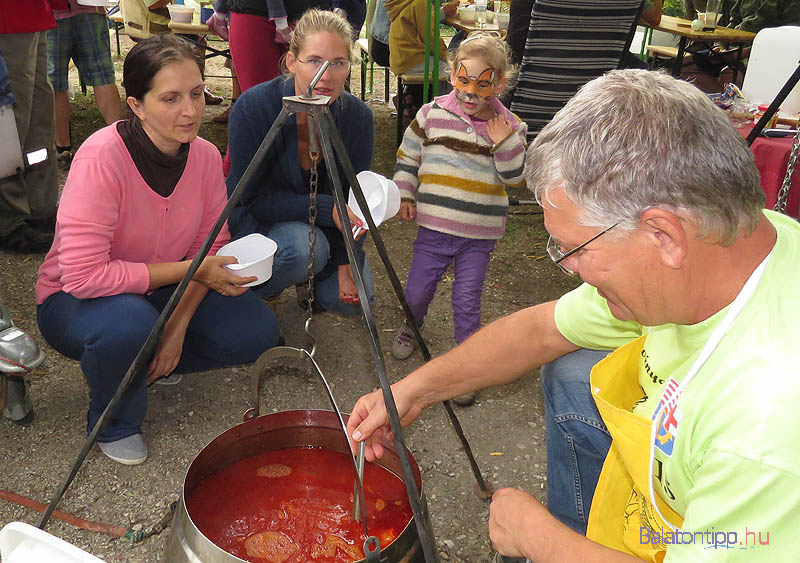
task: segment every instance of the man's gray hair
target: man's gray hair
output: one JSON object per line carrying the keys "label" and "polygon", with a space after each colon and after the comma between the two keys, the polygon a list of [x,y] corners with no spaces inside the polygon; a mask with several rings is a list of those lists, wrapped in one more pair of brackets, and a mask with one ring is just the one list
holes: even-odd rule
{"label": "man's gray hair", "polygon": [[765,199],[752,154],[743,138],[719,109],[695,86],[662,73],[642,70],[615,70],[587,83],[580,90],[539,134],[527,151],[526,174],[528,186],[540,202],[548,199],[551,189],[563,188],[567,197],[583,209],[581,220],[586,226],[607,227],[617,222],[622,229],[636,229],[642,212],[654,207],[670,209],[694,221],[701,236],[714,236],[722,245],[733,242],[741,230],[749,235],[759,222]]}

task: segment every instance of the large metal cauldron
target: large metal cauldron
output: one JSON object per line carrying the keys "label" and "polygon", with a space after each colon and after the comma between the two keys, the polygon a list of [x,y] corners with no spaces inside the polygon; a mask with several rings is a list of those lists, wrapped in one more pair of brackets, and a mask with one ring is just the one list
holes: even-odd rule
{"label": "large metal cauldron", "polygon": [[[172,529],[163,560],[167,563],[218,563],[243,562],[245,561],[225,551],[213,543],[198,530],[187,511],[185,500],[203,480],[236,462],[267,451],[284,448],[314,446],[349,453],[349,445],[341,429],[335,412],[320,410],[295,410],[279,412],[255,418],[234,427],[221,434],[209,443],[194,460],[188,470],[181,496],[172,524]],[[389,546],[381,546],[381,563],[401,563],[424,562],[423,552],[420,545],[413,517],[400,535]],[[379,463],[397,475],[402,476],[400,461],[393,448],[387,447],[384,457]],[[426,526],[430,526],[419,468],[409,452],[409,458],[418,488]]]}

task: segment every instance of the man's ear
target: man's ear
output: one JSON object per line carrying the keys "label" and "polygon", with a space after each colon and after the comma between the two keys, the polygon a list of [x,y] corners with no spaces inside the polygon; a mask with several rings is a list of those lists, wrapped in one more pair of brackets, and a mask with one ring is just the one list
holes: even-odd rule
{"label": "man's ear", "polygon": [[676,269],[681,268],[688,252],[689,237],[686,231],[684,222],[674,212],[657,208],[652,208],[642,212],[641,221],[645,232],[650,238],[653,245],[659,254],[661,262],[668,267]]}

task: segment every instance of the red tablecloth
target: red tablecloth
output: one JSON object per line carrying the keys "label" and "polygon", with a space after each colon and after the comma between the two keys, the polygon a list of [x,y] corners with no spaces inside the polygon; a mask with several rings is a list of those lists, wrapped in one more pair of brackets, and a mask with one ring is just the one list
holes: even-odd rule
{"label": "red tablecloth", "polygon": [[[772,209],[776,202],[778,192],[784,179],[792,144],[792,138],[775,138],[757,137],[750,148],[755,157],[755,163],[761,175],[761,184],[766,196],[766,207]],[[795,170],[789,196],[786,213],[790,216],[797,218],[800,207],[800,170]],[[745,138],[752,128],[749,126],[738,130]],[[800,168],[800,159],[797,167]]]}

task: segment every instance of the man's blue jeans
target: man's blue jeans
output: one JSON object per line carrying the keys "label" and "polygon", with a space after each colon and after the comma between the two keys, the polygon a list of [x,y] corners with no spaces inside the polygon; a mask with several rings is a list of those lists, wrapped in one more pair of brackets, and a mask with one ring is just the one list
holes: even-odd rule
{"label": "man's blue jeans", "polygon": [[[60,353],[81,363],[81,367],[90,389],[90,401],[87,417],[87,432],[91,430],[108,404],[176,286],[170,285],[159,289],[148,295],[125,294],[89,299],[78,299],[64,292],[51,295],[37,309],[37,318],[40,331],[49,344]],[[187,373],[253,362],[266,350],[276,345],[279,336],[277,319],[269,307],[251,290],[238,297],[225,297],[210,290],[197,309],[188,326],[181,357],[175,373]],[[99,442],[111,442],[138,433],[147,409],[146,369],[131,381],[112,417],[98,437]]]}
{"label": "man's blue jeans", "polygon": [[576,531],[585,535],[589,511],[598,479],[612,440],[602,420],[590,391],[589,374],[593,366],[610,352],[580,349],[542,367],[541,377],[545,400],[548,497],[548,510],[560,521]]}
{"label": "man's blue jeans", "polygon": [[[289,287],[306,282],[308,278],[309,247],[309,224],[298,221],[274,223],[265,235],[277,243],[278,249],[274,258],[272,276],[267,282],[252,289],[261,296],[268,298],[274,297]],[[324,309],[335,312],[344,316],[359,314],[361,310],[360,306],[347,305],[339,300],[338,275],[334,273],[324,280],[315,280],[315,298]],[[319,273],[330,260],[330,247],[324,233],[317,228],[314,249],[314,273]],[[370,268],[365,259],[363,273],[367,295],[371,302],[374,297],[374,284]]]}

